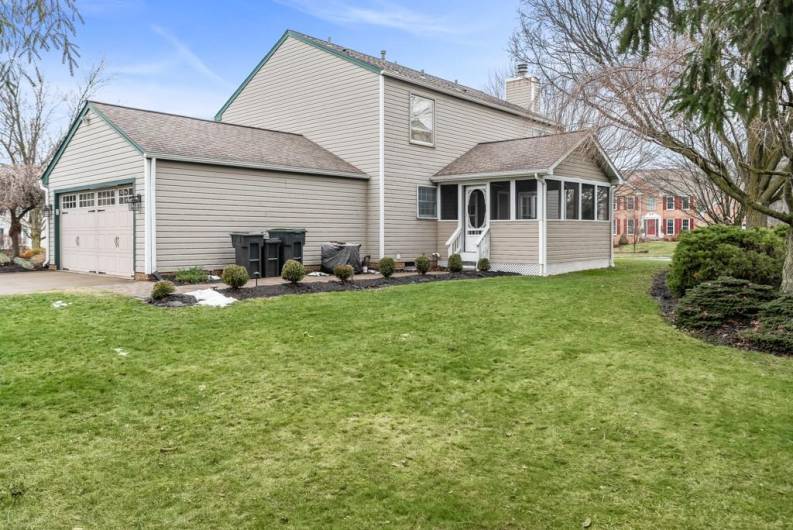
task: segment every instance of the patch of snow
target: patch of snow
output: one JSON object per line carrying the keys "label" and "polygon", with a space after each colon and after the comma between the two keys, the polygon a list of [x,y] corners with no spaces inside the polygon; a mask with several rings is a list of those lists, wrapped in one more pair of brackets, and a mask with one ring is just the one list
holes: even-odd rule
{"label": "patch of snow", "polygon": [[325,276],[329,276],[329,274],[323,272],[317,271],[315,272],[311,272],[306,275],[310,276],[321,277]]}
{"label": "patch of snow", "polygon": [[124,357],[128,356],[128,352],[122,348],[114,348],[114,351],[120,356]]}
{"label": "patch of snow", "polygon": [[205,289],[184,293],[195,297],[198,301],[198,305],[217,307],[224,307],[236,301],[234,298],[227,297],[218,292],[213,289]]}
{"label": "patch of snow", "polygon": [[52,303],[52,308],[56,309],[60,309],[66,307],[70,305],[71,304],[66,302],[59,300],[56,301]]}
{"label": "patch of snow", "polygon": [[219,281],[221,280],[220,276],[218,276],[210,274],[209,276],[208,274],[208,279],[211,281]]}

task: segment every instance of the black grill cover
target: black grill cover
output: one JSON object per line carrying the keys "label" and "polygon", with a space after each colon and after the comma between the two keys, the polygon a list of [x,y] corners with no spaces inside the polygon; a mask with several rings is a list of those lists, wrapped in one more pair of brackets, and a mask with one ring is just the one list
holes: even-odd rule
{"label": "black grill cover", "polygon": [[348,264],[352,265],[355,272],[358,273],[362,272],[360,253],[361,244],[353,244],[337,242],[329,242],[321,244],[321,268],[323,272],[332,273],[335,266]]}

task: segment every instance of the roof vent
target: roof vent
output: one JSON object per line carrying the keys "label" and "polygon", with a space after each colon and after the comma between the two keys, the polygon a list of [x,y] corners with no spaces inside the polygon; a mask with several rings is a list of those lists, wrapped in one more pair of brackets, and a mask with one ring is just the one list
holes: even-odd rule
{"label": "roof vent", "polygon": [[385,61],[386,60],[386,56],[387,52],[386,50],[381,50],[380,54],[381,56],[381,60]]}

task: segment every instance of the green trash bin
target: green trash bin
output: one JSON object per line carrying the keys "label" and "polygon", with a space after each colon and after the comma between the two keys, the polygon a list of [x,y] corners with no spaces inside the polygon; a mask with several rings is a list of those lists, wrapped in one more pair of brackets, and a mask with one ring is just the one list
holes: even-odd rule
{"label": "green trash bin", "polygon": [[301,228],[278,228],[268,230],[268,238],[278,238],[281,242],[279,255],[281,268],[290,258],[303,263],[306,230]]}

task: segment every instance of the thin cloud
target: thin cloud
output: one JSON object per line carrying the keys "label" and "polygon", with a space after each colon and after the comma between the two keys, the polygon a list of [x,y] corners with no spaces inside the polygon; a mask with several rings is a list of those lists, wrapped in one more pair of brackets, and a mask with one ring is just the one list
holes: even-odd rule
{"label": "thin cloud", "polygon": [[296,9],[311,16],[335,23],[344,24],[365,24],[396,29],[415,34],[458,34],[468,32],[464,27],[445,18],[412,10],[389,2],[379,1],[372,5],[361,6],[342,0],[329,1],[317,0],[276,0],[276,2],[291,8]]}
{"label": "thin cloud", "polygon": [[223,85],[228,86],[227,82],[210,68],[182,41],[160,26],[153,25],[152,30],[159,35],[169,43],[177,54],[178,57],[197,72],[209,79]]}

